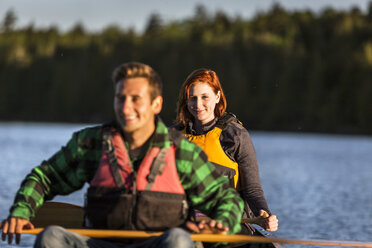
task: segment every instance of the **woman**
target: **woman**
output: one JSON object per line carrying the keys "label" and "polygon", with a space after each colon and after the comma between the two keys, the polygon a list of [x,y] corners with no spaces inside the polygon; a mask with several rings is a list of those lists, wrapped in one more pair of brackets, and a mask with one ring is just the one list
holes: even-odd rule
{"label": "woman", "polygon": [[[236,188],[240,193],[245,202],[245,217],[252,217],[252,211],[254,216],[263,216],[269,214],[269,218],[263,218],[260,225],[268,231],[276,231],[278,227],[278,221],[275,215],[270,214],[260,182],[256,154],[248,132],[234,115],[225,112],[227,103],[219,79],[214,71],[206,69],[199,69],[194,71],[188,76],[181,89],[177,109],[177,124],[173,126],[177,129],[183,131],[188,138],[193,142],[201,146],[208,156],[209,160],[216,166],[216,170],[228,177],[232,186]],[[253,228],[244,224],[242,233],[253,234]]]}

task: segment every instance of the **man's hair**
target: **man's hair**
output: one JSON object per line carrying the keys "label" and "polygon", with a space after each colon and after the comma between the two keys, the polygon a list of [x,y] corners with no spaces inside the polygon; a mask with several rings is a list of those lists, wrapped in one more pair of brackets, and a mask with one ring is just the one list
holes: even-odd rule
{"label": "man's hair", "polygon": [[194,119],[192,115],[189,111],[187,107],[187,103],[189,99],[189,94],[190,88],[194,85],[198,83],[205,83],[209,85],[212,89],[215,94],[219,94],[217,93],[220,92],[220,101],[217,103],[214,111],[215,117],[219,118],[225,113],[227,105],[226,99],[221,85],[219,79],[217,75],[213,70],[201,68],[193,71],[186,79],[181,88],[178,101],[177,108],[177,117],[176,122],[185,125],[190,121]]}
{"label": "man's hair", "polygon": [[122,80],[130,78],[135,78],[140,77],[145,78],[148,80],[150,87],[150,92],[151,100],[158,96],[162,96],[162,84],[161,80],[159,76],[155,70],[149,66],[145,64],[137,62],[131,62],[122,64],[115,69],[112,75],[112,79],[114,84],[114,89],[118,83],[123,81]]}

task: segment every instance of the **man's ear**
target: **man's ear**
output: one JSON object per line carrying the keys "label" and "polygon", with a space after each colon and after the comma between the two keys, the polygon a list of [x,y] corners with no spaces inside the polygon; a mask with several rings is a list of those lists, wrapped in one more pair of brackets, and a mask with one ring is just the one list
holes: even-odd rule
{"label": "man's ear", "polygon": [[159,114],[161,111],[162,110],[163,98],[162,96],[158,96],[154,98],[152,102],[152,107],[155,114]]}

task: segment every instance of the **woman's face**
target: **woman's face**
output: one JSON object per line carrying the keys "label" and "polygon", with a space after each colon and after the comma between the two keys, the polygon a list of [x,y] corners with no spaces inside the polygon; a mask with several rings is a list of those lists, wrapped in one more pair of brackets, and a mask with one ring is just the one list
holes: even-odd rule
{"label": "woman's face", "polygon": [[203,82],[199,82],[190,87],[189,94],[189,98],[187,104],[188,109],[190,113],[194,116],[195,120],[200,120],[201,124],[205,124],[211,121],[215,118],[214,110],[216,106],[220,99],[220,91],[216,95],[212,88],[208,84]]}

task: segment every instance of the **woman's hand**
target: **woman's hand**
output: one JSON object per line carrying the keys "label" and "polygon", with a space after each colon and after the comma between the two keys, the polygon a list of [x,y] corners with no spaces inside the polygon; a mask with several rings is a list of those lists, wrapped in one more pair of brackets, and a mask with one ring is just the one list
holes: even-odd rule
{"label": "woman's hand", "polygon": [[273,214],[268,217],[264,216],[267,215],[267,212],[261,209],[260,212],[260,216],[262,216],[262,220],[260,224],[260,226],[264,228],[267,232],[268,231],[272,232],[277,231],[278,227],[278,220],[275,214],[274,216]]}

